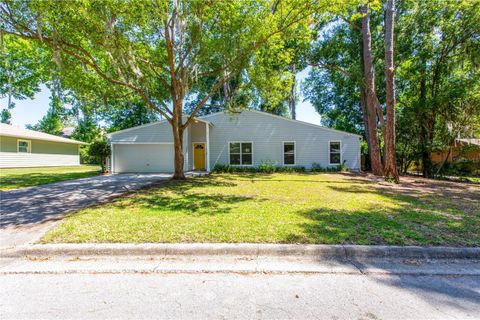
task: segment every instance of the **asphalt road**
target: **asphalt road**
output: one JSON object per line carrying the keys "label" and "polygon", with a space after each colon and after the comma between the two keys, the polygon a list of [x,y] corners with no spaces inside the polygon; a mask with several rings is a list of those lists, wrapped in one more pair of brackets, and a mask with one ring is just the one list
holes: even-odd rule
{"label": "asphalt road", "polygon": [[260,275],[216,274],[119,274],[101,275],[76,274],[72,275],[1,275],[0,318],[5,319],[136,319],[142,318],[157,319],[479,319],[480,315],[479,277],[464,276],[460,277],[438,276],[391,276],[385,275],[365,276],[336,274],[322,275]]}
{"label": "asphalt road", "polygon": [[314,269],[310,262],[288,261],[288,272],[281,260],[247,261],[239,259],[219,257],[209,261],[199,261],[199,257],[192,257],[187,260],[178,261],[168,258],[143,257],[139,258],[109,257],[101,258],[89,257],[43,258],[28,257],[24,259],[3,260],[0,267],[0,319],[360,319],[480,319],[480,275],[477,262],[459,261],[430,261],[418,263],[414,261],[393,261],[370,262],[359,268],[337,261],[319,261]]}

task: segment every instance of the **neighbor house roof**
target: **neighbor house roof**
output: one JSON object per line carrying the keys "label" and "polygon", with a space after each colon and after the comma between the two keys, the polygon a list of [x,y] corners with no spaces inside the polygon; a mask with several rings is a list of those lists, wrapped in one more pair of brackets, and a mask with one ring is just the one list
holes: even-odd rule
{"label": "neighbor house roof", "polygon": [[479,145],[480,147],[480,139],[476,138],[471,138],[469,139],[456,139],[456,141],[464,144],[468,144]]}
{"label": "neighbor house roof", "polygon": [[45,133],[27,129],[24,129],[19,127],[6,124],[0,122],[0,135],[3,136],[15,137],[19,138],[30,139],[43,140],[48,141],[57,142],[86,145],[87,143],[57,136]]}

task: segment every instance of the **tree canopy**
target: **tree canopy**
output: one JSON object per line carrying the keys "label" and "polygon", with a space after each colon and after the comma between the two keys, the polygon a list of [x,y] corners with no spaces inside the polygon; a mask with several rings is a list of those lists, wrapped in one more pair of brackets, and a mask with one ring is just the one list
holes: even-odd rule
{"label": "tree canopy", "polygon": [[[118,130],[164,118],[171,124],[175,148],[175,177],[183,178],[183,132],[195,116],[225,110],[253,108],[295,118],[295,103],[298,98],[296,74],[309,64],[311,73],[302,86],[303,94],[320,114],[323,125],[364,135],[367,142],[371,133],[378,134],[380,150],[385,144],[388,107],[394,101],[393,118],[397,123],[395,133],[397,161],[403,172],[414,162],[421,163],[426,177],[435,172],[430,157],[432,151],[449,145],[456,137],[473,137],[480,134],[480,2],[458,0],[404,1],[382,0],[366,1],[356,0],[315,1],[305,0],[273,0],[204,1],[170,0],[130,1],[114,0],[90,1],[0,0],[0,98],[7,98],[1,114],[2,121],[8,122],[14,99],[31,99],[43,82],[53,90],[58,100],[40,124],[45,131],[58,132],[58,122],[77,121],[76,137],[94,141],[99,135],[99,122],[111,130]],[[371,44],[370,57],[376,97],[370,94],[365,64],[365,43]],[[374,130],[368,133],[368,106],[377,104]],[[385,46],[388,39],[395,39],[395,53],[388,56]],[[369,25],[369,41],[364,42],[366,17]],[[388,27],[394,16],[390,34]],[[66,104],[72,107],[63,111]]]}
{"label": "tree canopy", "polygon": [[[343,1],[328,1],[314,2],[302,0],[290,0],[269,2],[248,0],[242,1],[75,1],[64,2],[60,5],[53,1],[15,1],[3,0],[0,5],[2,29],[4,33],[35,42],[51,50],[53,58],[62,73],[78,76],[89,81],[78,80],[72,87],[78,87],[82,82],[87,86],[96,86],[116,95],[131,94],[142,99],[147,106],[162,115],[172,126],[175,145],[175,177],[183,178],[182,132],[195,116],[221,87],[248,67],[255,53],[270,44],[315,12],[339,10]],[[186,122],[182,121],[183,106],[197,97],[203,91],[203,98],[194,105]],[[213,79],[210,86],[205,86],[205,78]]]}
{"label": "tree canopy", "polygon": [[[397,157],[402,171],[406,172],[414,161],[422,164],[425,176],[432,175],[433,169],[430,158],[432,151],[445,148],[457,137],[478,137],[480,106],[478,101],[480,52],[480,2],[452,0],[414,1],[397,1],[395,28],[395,44],[397,115]],[[312,70],[304,85],[307,97],[321,115],[324,124],[343,130],[353,130],[365,135],[362,114],[362,92],[363,72],[362,67],[360,18],[355,10],[346,12],[322,27],[322,33],[313,44],[310,59]],[[384,66],[383,46],[384,24],[384,10],[380,7],[371,12],[373,59],[376,75],[382,74]],[[377,96],[384,110],[386,100],[384,77],[377,77]]]}

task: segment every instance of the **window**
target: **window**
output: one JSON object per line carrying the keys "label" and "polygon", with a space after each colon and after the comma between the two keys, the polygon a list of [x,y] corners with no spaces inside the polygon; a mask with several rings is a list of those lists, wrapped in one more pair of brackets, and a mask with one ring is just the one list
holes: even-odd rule
{"label": "window", "polygon": [[233,165],[252,165],[253,160],[252,153],[253,155],[252,147],[252,143],[250,142],[231,142],[230,145],[230,164]]}
{"label": "window", "polygon": [[295,142],[284,142],[283,145],[283,153],[284,165],[294,165],[295,163]]}
{"label": "window", "polygon": [[17,140],[17,151],[21,153],[30,153],[30,141],[26,140]]}
{"label": "window", "polygon": [[330,141],[329,146],[330,164],[341,164],[341,142],[339,141]]}

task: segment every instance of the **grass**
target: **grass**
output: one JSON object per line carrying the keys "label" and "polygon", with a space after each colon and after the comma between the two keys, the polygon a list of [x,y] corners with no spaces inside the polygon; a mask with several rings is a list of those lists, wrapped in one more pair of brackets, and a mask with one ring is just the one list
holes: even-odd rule
{"label": "grass", "polygon": [[450,177],[446,178],[446,180],[464,182],[480,184],[480,177],[476,176],[459,176],[457,177]]}
{"label": "grass", "polygon": [[58,167],[49,167],[27,168],[0,169],[0,191],[3,191],[45,184],[57,182],[65,180],[77,179],[91,176],[98,175],[99,166],[93,165],[80,165],[82,166]]}
{"label": "grass", "polygon": [[110,203],[83,210],[69,216],[43,238],[42,242],[220,242],[360,244],[480,246],[480,193],[477,185],[452,186],[453,182],[441,181],[439,186],[416,182],[411,178],[398,186],[351,174],[297,174],[219,174],[191,179],[184,182],[171,181],[159,186],[139,191]]}

